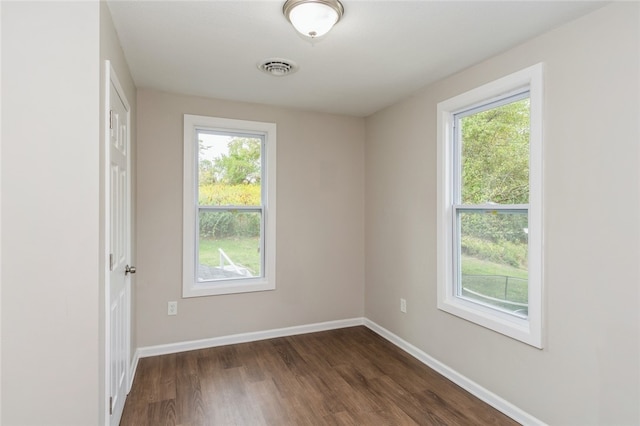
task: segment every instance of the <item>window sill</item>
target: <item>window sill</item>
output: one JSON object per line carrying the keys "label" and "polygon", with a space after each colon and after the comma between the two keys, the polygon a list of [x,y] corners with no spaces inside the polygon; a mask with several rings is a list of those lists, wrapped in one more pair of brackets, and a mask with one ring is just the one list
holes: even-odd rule
{"label": "window sill", "polygon": [[523,318],[486,306],[452,296],[438,302],[438,309],[504,335],[520,341],[542,350],[541,332],[535,332],[541,328],[532,324],[533,318]]}
{"label": "window sill", "polygon": [[275,290],[275,283],[264,279],[243,279],[239,280],[228,280],[217,282],[200,282],[192,284],[183,288],[183,298],[221,295],[265,291]]}

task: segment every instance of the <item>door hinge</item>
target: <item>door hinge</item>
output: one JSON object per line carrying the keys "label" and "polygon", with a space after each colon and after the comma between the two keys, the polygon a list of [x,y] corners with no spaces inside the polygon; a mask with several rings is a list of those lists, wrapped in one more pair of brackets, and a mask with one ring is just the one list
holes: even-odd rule
{"label": "door hinge", "polygon": [[110,396],[109,401],[109,414],[112,415],[113,413],[113,397]]}
{"label": "door hinge", "polygon": [[113,129],[113,110],[110,110],[109,113],[109,129]]}
{"label": "door hinge", "polygon": [[114,254],[110,253],[109,258],[109,265],[110,271],[113,271],[113,255]]}

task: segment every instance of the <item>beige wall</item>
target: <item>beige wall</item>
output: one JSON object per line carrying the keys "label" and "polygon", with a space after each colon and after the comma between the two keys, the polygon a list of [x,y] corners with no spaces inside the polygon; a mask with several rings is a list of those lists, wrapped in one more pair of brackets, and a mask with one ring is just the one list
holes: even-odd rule
{"label": "beige wall", "polygon": [[[100,1],[100,117],[105,117],[105,61],[109,60],[121,85],[131,109],[130,121],[129,125],[131,138],[130,143],[130,156],[132,168],[130,171],[132,179],[132,251],[130,261],[132,265],[136,264],[135,226],[136,222],[135,199],[135,186],[136,133],[136,101],[137,103],[136,88],[132,78],[114,26],[110,12],[106,2]],[[100,194],[99,198],[100,206],[100,261],[100,272],[105,270],[104,262],[108,257],[104,250],[105,246],[104,219],[104,185],[105,121],[100,119]],[[109,395],[105,395],[104,371],[105,337],[105,314],[104,309],[100,309],[99,341],[100,345],[100,402],[99,413],[106,413],[104,405],[108,400]],[[131,350],[130,359],[132,359],[136,349],[135,322],[135,310],[131,314],[132,323]],[[135,309],[135,300],[136,276],[132,274],[131,279],[132,299],[132,309]],[[99,307],[105,307],[105,291],[99,291]],[[105,289],[104,275],[100,274],[100,289]]]}
{"label": "beige wall", "polygon": [[[364,119],[296,111],[266,106],[176,95],[146,90],[138,90],[138,171],[137,198],[138,214],[137,339],[142,347],[363,316],[364,268]],[[277,126],[277,288],[273,291],[181,299],[182,221],[182,167],[183,117],[184,113],[257,121],[275,122]],[[167,301],[178,300],[178,316],[167,317]]]}
{"label": "beige wall", "polygon": [[[639,424],[640,378],[639,258],[640,229],[639,180],[640,54],[639,7],[637,3],[614,4],[419,91],[411,98],[369,117],[366,122],[366,316],[493,392],[547,423],[562,425],[615,424]],[[546,342],[544,350],[538,350],[436,309],[436,103],[537,62],[545,62],[544,162],[544,205]],[[408,314],[399,313],[399,297],[407,298]]]}
{"label": "beige wall", "polygon": [[99,145],[98,141],[99,125],[99,2],[2,2],[2,212],[2,425],[89,425],[98,423],[99,363],[99,202]]}

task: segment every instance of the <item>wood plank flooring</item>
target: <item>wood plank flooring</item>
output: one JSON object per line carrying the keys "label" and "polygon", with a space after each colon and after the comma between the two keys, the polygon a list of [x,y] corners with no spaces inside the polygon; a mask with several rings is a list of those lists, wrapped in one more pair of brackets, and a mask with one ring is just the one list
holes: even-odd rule
{"label": "wood plank flooring", "polygon": [[518,424],[478,399],[363,326],[146,358],[140,360],[133,386],[125,405],[121,426],[170,425],[190,426],[211,425],[508,425]]}

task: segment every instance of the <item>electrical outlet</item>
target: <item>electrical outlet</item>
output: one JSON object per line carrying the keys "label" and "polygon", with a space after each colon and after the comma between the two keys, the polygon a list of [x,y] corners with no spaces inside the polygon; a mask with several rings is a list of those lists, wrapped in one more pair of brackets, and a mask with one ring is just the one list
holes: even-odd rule
{"label": "electrical outlet", "polygon": [[407,311],[407,306],[406,299],[402,298],[400,300],[400,311],[404,313],[408,312]]}
{"label": "electrical outlet", "polygon": [[168,315],[177,315],[177,301],[171,301],[169,302],[168,303]]}

